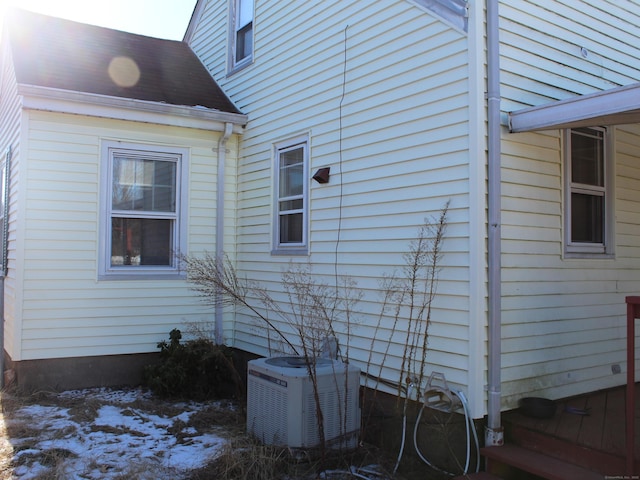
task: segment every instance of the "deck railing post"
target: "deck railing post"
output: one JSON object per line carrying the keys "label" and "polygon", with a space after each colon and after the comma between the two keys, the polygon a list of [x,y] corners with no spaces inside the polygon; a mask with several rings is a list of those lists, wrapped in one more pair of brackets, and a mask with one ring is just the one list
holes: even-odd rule
{"label": "deck railing post", "polygon": [[626,403],[626,469],[628,475],[634,475],[635,457],[634,459],[635,425],[635,319],[640,317],[640,296],[630,296],[626,297],[627,309],[627,370]]}

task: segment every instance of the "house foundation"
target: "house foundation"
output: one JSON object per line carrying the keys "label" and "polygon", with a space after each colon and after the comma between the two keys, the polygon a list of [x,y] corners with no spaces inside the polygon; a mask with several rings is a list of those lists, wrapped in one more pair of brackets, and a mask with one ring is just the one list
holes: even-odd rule
{"label": "house foundation", "polygon": [[141,385],[144,367],[158,361],[158,353],[147,353],[145,354],[135,354],[49,359],[14,361],[5,353],[5,388],[13,386],[23,392],[45,391],[61,391],[96,387]]}
{"label": "house foundation", "polygon": [[[387,452],[390,458],[397,458],[402,451],[398,472],[404,479],[425,478],[425,472],[436,474],[447,472],[458,474],[464,470],[467,463],[467,441],[471,441],[468,464],[468,472],[475,471],[477,456],[473,437],[467,437],[466,422],[465,416],[459,412],[445,413],[428,407],[422,408],[422,404],[413,400],[408,401],[405,409],[405,400],[396,396],[367,388],[361,388],[362,426],[361,432],[363,441],[376,446]],[[483,420],[476,420],[475,424],[477,431],[481,433]]]}

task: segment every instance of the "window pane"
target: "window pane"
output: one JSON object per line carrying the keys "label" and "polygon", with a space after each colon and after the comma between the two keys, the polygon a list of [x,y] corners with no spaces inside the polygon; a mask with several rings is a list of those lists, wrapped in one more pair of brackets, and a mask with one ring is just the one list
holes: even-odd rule
{"label": "window pane", "polygon": [[303,194],[303,173],[304,149],[301,147],[296,149],[282,152],[280,154],[280,170],[279,193],[279,197],[289,197]]}
{"label": "window pane", "polygon": [[300,197],[300,199],[297,199],[285,201],[281,201],[280,204],[280,212],[290,211],[295,210],[301,210],[303,207],[303,201]]}
{"label": "window pane", "polygon": [[253,20],[253,0],[238,0],[237,13],[237,27],[239,28],[245,26]]}
{"label": "window pane", "polygon": [[154,265],[171,266],[172,225],[174,221],[166,219],[146,219],[112,218],[111,266],[133,265],[137,266],[144,265]]}
{"label": "window pane", "polygon": [[117,210],[167,212],[176,212],[176,163],[168,161],[139,159],[135,158],[115,157],[113,163],[112,209]]}
{"label": "window pane", "polygon": [[576,193],[572,193],[571,198],[571,238],[572,242],[585,243],[596,243],[600,244],[604,243],[603,230],[604,218],[603,214],[604,210],[604,197]]}
{"label": "window pane", "polygon": [[572,131],[571,138],[571,177],[573,183],[578,183],[587,185],[604,186],[604,151],[603,132],[598,130],[588,129],[577,129]]}
{"label": "window pane", "polygon": [[236,43],[236,61],[238,62],[247,57],[252,55],[253,40],[252,35],[252,23],[249,23],[237,32]]}
{"label": "window pane", "polygon": [[280,243],[284,244],[287,243],[302,243],[303,239],[302,237],[303,227],[303,216],[301,212],[296,214],[280,215]]}
{"label": "window pane", "polygon": [[278,245],[297,249],[303,245],[307,238],[307,190],[307,166],[308,142],[299,139],[277,148],[275,161],[276,175],[276,218],[274,242]]}

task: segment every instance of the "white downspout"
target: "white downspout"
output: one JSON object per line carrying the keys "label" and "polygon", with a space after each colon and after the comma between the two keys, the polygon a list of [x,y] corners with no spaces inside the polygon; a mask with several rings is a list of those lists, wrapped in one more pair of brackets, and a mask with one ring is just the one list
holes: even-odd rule
{"label": "white downspout", "polygon": [[487,0],[487,49],[488,147],[488,309],[488,418],[485,436],[485,446],[501,446],[505,440],[501,422],[501,224],[501,137],[500,114],[500,77],[499,54],[499,0]]}
{"label": "white downspout", "polygon": [[[216,244],[215,251],[216,267],[220,272],[224,265],[224,221],[225,199],[225,178],[226,148],[227,142],[231,135],[233,130],[233,124],[228,122],[225,125],[224,131],[218,142],[217,163],[217,190],[216,213],[216,236],[215,240]],[[215,310],[215,321],[214,340],[217,345],[222,345],[224,341],[223,326],[223,306],[219,291],[216,293]]]}

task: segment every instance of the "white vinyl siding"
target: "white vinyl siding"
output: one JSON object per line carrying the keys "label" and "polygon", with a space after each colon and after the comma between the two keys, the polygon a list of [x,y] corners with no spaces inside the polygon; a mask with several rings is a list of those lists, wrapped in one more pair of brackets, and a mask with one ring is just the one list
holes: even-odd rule
{"label": "white vinyl siding", "polygon": [[20,307],[19,303],[22,297],[22,293],[18,287],[22,273],[21,266],[17,261],[18,257],[17,252],[22,246],[18,236],[17,218],[22,214],[18,210],[18,201],[21,166],[19,162],[20,153],[22,149],[23,115],[20,108],[20,99],[17,93],[17,88],[10,51],[7,41],[2,41],[2,65],[3,69],[0,74],[0,152],[6,152],[7,149],[11,149],[12,162],[9,183],[11,196],[8,205],[8,252],[7,273],[3,280],[4,300],[4,347],[7,353],[11,356],[19,352],[21,337],[20,322],[15,320],[20,316]]}
{"label": "white vinyl siding", "polygon": [[[18,306],[20,317],[11,320],[22,327],[22,338],[11,359],[18,360],[155,352],[159,341],[165,339],[173,328],[185,328],[185,324],[196,323],[213,328],[213,312],[195,294],[184,280],[131,279],[125,282],[98,282],[98,247],[102,233],[99,222],[101,205],[100,158],[102,141],[113,141],[189,150],[189,200],[187,245],[183,253],[215,251],[217,162],[217,140],[221,134],[209,131],[33,111],[28,113],[28,148],[21,151],[20,162],[25,181],[24,200],[28,206],[21,217],[21,242],[23,246],[22,279],[18,289],[24,294]],[[229,216],[229,228],[233,228],[234,184],[232,178],[226,185],[229,201],[225,214]],[[232,136],[227,145],[228,159],[232,163],[236,157],[237,140]],[[233,246],[233,236],[225,231],[226,248]],[[231,336],[231,325],[225,325],[225,337]],[[230,176],[234,175],[235,167],[229,167]]]}
{"label": "white vinyl siding", "polygon": [[[309,256],[294,261],[310,262],[318,280],[334,284],[333,272],[353,277],[364,296],[351,326],[350,358],[366,370],[374,336],[371,372],[398,382],[405,340],[398,330],[391,338],[392,320],[387,319],[375,330],[382,300],[380,282],[385,274],[397,273],[403,266],[403,258],[422,223],[451,201],[443,262],[429,341],[428,370],[442,371],[453,385],[468,386],[470,321],[483,323],[485,312],[469,311],[469,242],[485,242],[469,232],[469,199],[469,104],[477,100],[469,97],[467,36],[413,4],[404,0],[388,2],[320,2],[290,3],[283,9],[264,2],[256,2],[255,20],[261,32],[252,67],[226,77],[223,47],[216,32],[226,19],[217,2],[209,2],[190,44],[237,106],[249,115],[250,122],[243,139],[239,168],[237,252],[239,273],[280,293],[281,270],[286,269],[291,258],[272,256],[270,243],[273,218],[272,142],[310,132],[310,174],[321,168],[331,166],[331,180],[328,184],[309,183]],[[247,315],[237,315],[234,347],[264,355],[277,353],[279,346]],[[474,152],[474,161],[484,162],[484,154]],[[339,325],[343,333],[348,327],[345,317]],[[382,360],[390,340],[389,356]]]}
{"label": "white vinyl siding", "polygon": [[[563,132],[558,130],[513,134],[503,133],[502,142],[502,252],[502,335],[502,391],[504,408],[516,407],[519,398],[529,395],[559,398],[623,384],[626,376],[612,373],[612,365],[620,365],[625,372],[625,295],[638,295],[640,282],[637,278],[640,255],[638,239],[640,220],[640,128],[636,125],[611,127],[615,140],[611,146],[615,212],[609,212],[613,221],[615,258],[568,258],[564,253],[565,230],[563,204],[565,167],[563,161]],[[507,112],[636,82],[640,79],[640,46],[637,41],[640,34],[640,5],[636,2],[559,0],[551,2],[500,2],[502,109]]]}
{"label": "white vinyl siding", "polygon": [[[351,331],[350,356],[363,370],[372,358],[373,372],[395,381],[402,361],[403,341],[386,321],[376,330],[376,314],[380,308],[380,278],[403,267],[402,255],[423,219],[437,212],[448,199],[451,203],[427,357],[431,369],[443,372],[454,386],[474,388],[474,416],[485,411],[482,391],[486,364],[485,165],[484,118],[483,73],[484,9],[470,1],[469,37],[411,2],[401,0],[385,2],[307,2],[274,9],[268,2],[256,2],[255,19],[261,30],[253,66],[227,77],[226,44],[220,33],[226,31],[228,15],[223,2],[208,2],[190,44],[227,93],[250,118],[238,166],[237,254],[240,273],[279,292],[280,272],[287,264],[270,255],[271,226],[273,221],[271,147],[275,140],[308,131],[311,139],[310,171],[331,165],[331,182],[322,186],[311,182],[309,194],[309,258],[318,277],[332,283],[334,271],[353,276],[364,295],[360,316]],[[612,374],[611,365],[624,365],[624,296],[638,293],[640,203],[639,128],[635,125],[614,127],[615,258],[566,258],[563,254],[563,132],[502,133],[502,380],[503,408],[514,408],[522,396],[536,395],[556,398],[621,384],[625,376]],[[504,119],[508,111],[636,82],[640,79],[640,5],[636,2],[555,0],[553,2],[500,2],[501,104]],[[249,316],[239,315],[234,336],[235,346],[258,354],[276,353],[274,344]]]}

